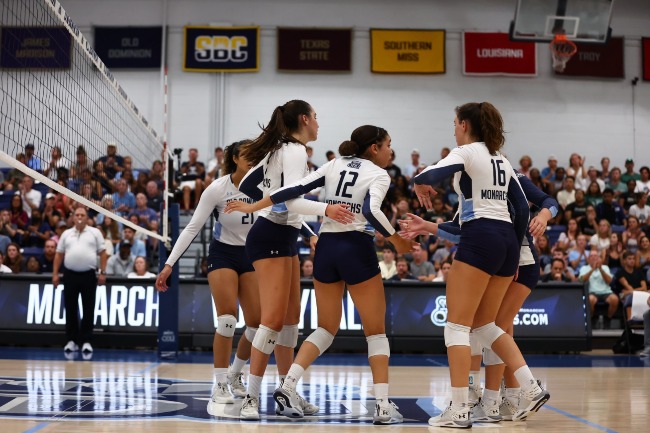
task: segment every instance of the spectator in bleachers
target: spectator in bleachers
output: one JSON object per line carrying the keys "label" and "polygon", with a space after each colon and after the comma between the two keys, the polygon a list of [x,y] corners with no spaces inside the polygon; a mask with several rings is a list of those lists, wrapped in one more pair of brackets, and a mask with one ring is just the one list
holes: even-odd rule
{"label": "spectator in bleachers", "polygon": [[49,224],[51,228],[55,228],[57,224],[61,219],[62,217],[61,213],[57,210],[55,206],[56,194],[48,192],[45,197],[45,204],[42,213],[43,220]]}
{"label": "spectator in bleachers", "polygon": [[627,211],[629,211],[630,207],[636,203],[637,199],[637,195],[634,191],[636,187],[636,180],[632,179],[627,182],[627,192],[623,193],[619,196],[619,204]]}
{"label": "spectator in bleachers", "polygon": [[610,158],[606,157],[602,157],[604,158],[601,158],[601,169],[598,173],[599,178],[606,182],[607,183],[609,179],[610,173]]}
{"label": "spectator in bleachers", "polygon": [[[636,255],[627,251],[623,253],[622,266],[615,275],[615,281],[614,285],[616,294],[619,294],[623,302],[624,306],[631,308],[631,302],[628,306],[625,298],[632,298],[633,291],[647,291],[647,286],[644,272],[639,268],[635,266]],[[630,317],[629,311],[626,317]]]}
{"label": "spectator in bleachers", "polygon": [[67,221],[66,220],[62,220],[57,223],[57,224],[54,231],[56,233],[50,238],[59,244],[58,243],[63,232],[68,229],[67,225]]}
{"label": "spectator in bleachers", "polygon": [[623,245],[626,250],[635,253],[638,251],[638,247],[640,239],[644,234],[642,231],[637,217],[633,216],[629,216],[627,219],[627,229],[623,233]]}
{"label": "spectator in bleachers", "polygon": [[405,199],[408,202],[411,197],[411,193],[408,182],[405,177],[402,175],[397,177],[394,181],[394,195],[397,200]]}
{"label": "spectator in bleachers", "polygon": [[6,254],[4,260],[4,264],[11,269],[12,273],[17,274],[25,271],[26,261],[21,252],[18,244],[11,242],[7,247]]}
{"label": "spectator in bleachers", "polygon": [[445,206],[443,200],[440,196],[435,196],[432,201],[432,209],[426,212],[424,219],[428,221],[435,222],[438,218],[442,218],[444,222],[452,219],[452,215]]}
{"label": "spectator in bleachers", "polygon": [[552,259],[552,252],[548,236],[545,234],[535,240],[535,246],[537,249],[539,260],[539,264],[542,270],[546,265],[550,263]]}
{"label": "spectator in bleachers", "polygon": [[198,277],[207,278],[208,274],[208,261],[207,257],[202,257],[199,267],[200,268],[196,270],[195,276]]}
{"label": "spectator in bleachers", "polygon": [[541,176],[540,171],[536,168],[531,168],[529,171],[529,177],[532,183],[538,188],[548,194],[549,190],[548,182],[544,180]]}
{"label": "spectator in bleachers", "polygon": [[35,256],[31,256],[26,260],[25,271],[27,273],[38,273],[40,268],[40,265],[37,258]]}
{"label": "spectator in bleachers", "polygon": [[548,166],[542,169],[541,174],[542,178],[549,182],[552,182],[556,180],[556,172],[558,168],[556,155],[550,155],[547,160]]}
{"label": "spectator in bleachers", "polygon": [[403,175],[407,182],[411,180],[420,166],[420,155],[419,150],[414,148],[411,153],[411,163],[404,167],[404,170],[402,171]]}
{"label": "spectator in bleachers", "polygon": [[[5,180],[3,189],[6,191],[19,191],[19,186],[25,176],[24,172],[15,168],[11,168],[8,172]],[[18,153],[16,156],[16,160],[21,163],[26,164],[25,153]]]}
{"label": "spectator in bleachers", "polygon": [[51,239],[45,241],[43,252],[38,259],[39,265],[39,273],[52,273],[53,267],[54,258],[56,253],[56,247],[57,243]]}
{"label": "spectator in bleachers", "polygon": [[125,277],[134,269],[135,257],[131,252],[131,243],[126,239],[119,243],[119,248],[116,254],[114,254],[108,259],[106,271],[107,271],[107,275],[111,275]]}
{"label": "spectator in bleachers", "polygon": [[188,154],[189,160],[182,163],[179,171],[180,177],[180,185],[179,187],[183,195],[183,205],[185,210],[188,211],[192,209],[191,204],[191,192],[194,191],[194,203],[198,203],[203,190],[205,178],[205,167],[203,163],[198,160],[198,150],[195,148],[190,148]]}
{"label": "spectator in bleachers", "polygon": [[600,193],[604,192],[605,186],[605,181],[599,177],[599,175],[598,171],[595,166],[590,166],[587,172],[587,179],[585,179],[585,183],[590,186],[592,182],[596,182],[599,188]]}
{"label": "spectator in bleachers", "polygon": [[621,181],[627,184],[629,180],[636,180],[634,181],[641,179],[641,178],[640,174],[636,173],[634,170],[634,162],[632,158],[628,158],[625,162],[625,167],[626,171],[621,176]]}
{"label": "spectator in bleachers", "polygon": [[23,236],[23,246],[43,248],[46,240],[50,239],[53,234],[53,231],[48,222],[43,220],[41,214],[40,210],[36,209],[32,213],[32,217],[28,226],[25,236]]}
{"label": "spectator in bleachers", "polygon": [[[101,196],[97,196],[94,190],[92,185],[89,183],[82,183],[78,192],[80,196],[91,202],[99,205],[101,202]],[[96,211],[89,212],[89,217],[93,219],[96,214]]]}
{"label": "spectator in bleachers", "polygon": [[114,253],[115,247],[115,245],[107,235],[106,230],[104,226],[100,225],[96,227],[100,230],[104,239],[104,245],[106,253],[109,259]]}
{"label": "spectator in bleachers", "polygon": [[308,258],[306,258],[302,260],[300,267],[301,278],[304,279],[308,279],[312,280],[314,278],[313,273],[313,263],[312,259]]}
{"label": "spectator in bleachers", "polygon": [[634,192],[637,193],[646,193],[646,194],[650,192],[650,168],[646,166],[642,166],[640,170],[640,179],[636,180],[636,184]]}
{"label": "spectator in bleachers", "polygon": [[587,205],[585,217],[578,221],[581,233],[582,233],[590,237],[598,232],[598,222],[596,216],[596,210],[592,204]]}
{"label": "spectator in bleachers", "polygon": [[395,164],[396,155],[393,149],[391,149],[391,159],[389,164],[386,168],[386,170],[391,178],[393,182],[394,182],[396,178],[402,175],[401,169]]}
{"label": "spectator in bleachers", "polygon": [[[100,206],[108,211],[113,212],[115,207],[113,199],[114,194],[105,194],[102,198],[100,202]],[[95,224],[99,225],[103,224],[104,218],[104,214],[98,213],[95,218]]]}
{"label": "spectator in bleachers", "polygon": [[397,272],[394,276],[389,279],[389,281],[399,281],[412,280],[417,281],[417,278],[410,273],[409,268],[409,264],[405,257],[399,257],[396,262],[396,268]]}
{"label": "spectator in bleachers", "polygon": [[135,257],[134,263],[133,270],[127,274],[127,278],[155,278],[156,274],[149,272],[148,269],[146,259],[143,257]]}
{"label": "spectator in bleachers", "polygon": [[[69,182],[77,182],[77,179],[80,178],[82,170],[90,167],[86,150],[83,145],[79,145],[76,151],[76,158],[74,163],[70,166],[69,173]],[[72,190],[77,190],[74,186],[68,188]]]}
{"label": "spectator in bleachers", "polygon": [[6,253],[6,249],[9,243],[13,242],[20,243],[22,238],[23,230],[18,229],[16,225],[12,223],[11,217],[11,213],[9,209],[2,209],[0,212],[0,252]]}
{"label": "spectator in bleachers", "polygon": [[556,197],[558,202],[563,209],[567,209],[570,204],[576,200],[575,180],[574,176],[569,175],[565,177],[563,189],[559,190]]}
{"label": "spectator in bleachers", "polygon": [[210,159],[208,162],[206,170],[206,188],[213,181],[221,176],[223,172],[224,162],[224,150],[220,147],[216,147],[214,153],[214,158]]}
{"label": "spectator in bleachers", "polygon": [[107,146],[107,154],[99,159],[103,163],[105,172],[110,180],[114,179],[118,173],[122,171],[124,166],[124,158],[117,153],[117,144],[113,142],[109,142]]}
{"label": "spectator in bleachers", "polygon": [[588,185],[586,192],[585,199],[589,205],[593,205],[594,207],[600,203],[601,203],[603,199],[600,187],[596,181],[591,181]]}
{"label": "spectator in bleachers", "polygon": [[635,268],[641,268],[645,271],[650,265],[650,239],[644,235],[640,237],[639,242],[638,250],[636,253],[636,257]]}
{"label": "spectator in bleachers", "polygon": [[147,202],[147,207],[153,210],[157,213],[160,213],[161,207],[162,202],[163,204],[163,197],[159,190],[156,181],[150,180],[147,184],[146,190]]}
{"label": "spectator in bleachers", "polygon": [[628,215],[637,217],[637,218],[641,227],[650,224],[650,208],[647,204],[648,193],[642,192],[644,193],[637,193],[637,199],[636,203],[629,208]]}
{"label": "spectator in bleachers", "polygon": [[336,154],[334,151],[330,150],[328,150],[325,155],[328,162],[336,158]]}
{"label": "spectator in bleachers", "polygon": [[[595,250],[601,253],[607,249],[609,248],[611,234],[612,232],[610,223],[607,220],[603,219],[598,222],[598,229],[596,234],[592,235],[589,242],[590,246],[590,250]],[[601,254],[601,260],[604,255],[605,254]]]}
{"label": "spectator in bleachers", "polygon": [[615,199],[619,198],[621,194],[625,193],[628,189],[626,183],[621,181],[621,171],[619,167],[614,167],[610,172],[609,178],[606,182],[606,188],[612,189]]}
{"label": "spectator in bleachers", "polygon": [[2,251],[0,251],[0,274],[5,273],[12,273],[11,269],[3,263],[4,261],[4,255]]}
{"label": "spectator in bleachers", "polygon": [[525,155],[520,158],[519,162],[520,166],[517,170],[518,170],[518,172],[524,175],[529,178],[530,178],[530,171],[533,165],[532,159],[529,155]]}
{"label": "spectator in bleachers", "polygon": [[576,153],[572,153],[570,157],[569,164],[568,168],[566,170],[568,175],[574,177],[575,189],[583,190],[587,188],[583,180],[587,178],[587,172],[584,166],[585,162],[585,158]]}
{"label": "spectator in bleachers", "polygon": [[12,196],[10,204],[11,222],[14,226],[22,231],[26,231],[29,221],[29,217],[27,213],[24,209],[22,199],[20,194],[18,192]]}
{"label": "spectator in bleachers", "polygon": [[152,209],[147,206],[148,201],[146,195],[142,193],[138,193],[136,196],[136,206],[131,214],[138,216],[138,225],[144,228],[149,229],[151,228],[151,223],[159,220],[158,213]]}
{"label": "spectator in bleachers", "polygon": [[383,249],[382,259],[379,263],[380,272],[383,280],[387,280],[391,278],[397,274],[396,262],[395,260],[396,252],[394,248],[391,244],[386,244]]}
{"label": "spectator in bleachers", "polygon": [[376,254],[377,253],[379,257],[380,255],[383,251],[383,250],[387,245],[391,245],[379,231],[375,231],[374,242]]}
{"label": "spectator in bleachers", "polygon": [[58,169],[66,167],[69,163],[64,159],[61,150],[60,146],[53,146],[51,152],[50,161],[43,167],[44,171],[43,174],[50,179],[54,181],[58,181]]}
{"label": "spectator in bleachers", "polygon": [[116,182],[116,192],[112,194],[113,206],[113,212],[121,216],[127,216],[135,207],[136,203],[135,196],[128,189],[128,185],[126,179],[122,178]]}
{"label": "spectator in bleachers", "polygon": [[418,244],[413,247],[412,252],[413,259],[410,265],[410,273],[420,281],[424,282],[431,281],[436,277],[436,271],[432,263],[427,260],[427,255],[426,251],[421,244]]}
{"label": "spectator in bleachers", "polygon": [[612,226],[624,226],[626,217],[624,209],[614,199],[614,191],[610,188],[606,188],[603,192],[603,201],[596,206],[596,210],[597,218],[599,221],[603,219],[607,220]]}
{"label": "spectator in bleachers", "polygon": [[571,282],[575,281],[575,277],[572,272],[567,269],[566,265],[564,260],[557,258],[551,260],[550,267],[550,271],[541,275],[540,280],[542,282]]}
{"label": "spectator in bleachers", "polygon": [[594,315],[596,303],[599,301],[608,303],[607,315],[605,318],[605,328],[609,329],[611,319],[616,312],[619,302],[619,297],[613,293],[610,284],[612,281],[612,276],[608,267],[602,263],[601,255],[595,250],[589,252],[589,258],[588,263],[580,268],[579,277],[580,281],[584,283],[588,283],[589,299],[591,309],[592,325],[595,324],[596,315]]}
{"label": "spectator in bleachers", "polygon": [[[146,246],[148,236],[144,233],[137,230],[133,238],[144,242]],[[134,224],[138,226],[140,225],[138,216],[133,213],[129,215],[128,220]],[[154,224],[157,230],[157,223],[156,225],[157,220],[153,220],[149,225],[150,228]]]}
{"label": "spectator in bleachers", "polygon": [[41,159],[37,157],[34,153],[35,146],[31,142],[25,146],[25,152],[26,166],[40,173],[43,171],[43,165]]}
{"label": "spectator in bleachers", "polygon": [[119,243],[120,239],[120,233],[119,224],[115,220],[108,216],[104,216],[103,214],[97,214],[98,220],[101,215],[101,223],[97,223],[98,226],[103,228],[105,234],[105,238],[111,241],[112,245],[111,250],[114,251],[116,250],[115,246]]}
{"label": "spectator in bleachers", "polygon": [[307,166],[310,173],[316,171],[319,167],[313,163],[312,158],[313,160],[313,147],[309,146],[306,146],[307,160]]}
{"label": "spectator in bleachers", "polygon": [[34,180],[29,176],[25,176],[19,187],[20,195],[22,200],[23,208],[27,214],[31,219],[32,211],[39,208],[42,200],[42,194],[40,191],[33,189]]}
{"label": "spectator in bleachers", "polygon": [[603,254],[603,263],[607,265],[610,269],[614,275],[622,266],[621,261],[624,250],[625,251],[622,240],[622,235],[619,233],[613,232],[610,237],[610,244],[608,248],[602,252]]}
{"label": "spectator in bleachers", "polygon": [[450,270],[452,265],[452,261],[448,259],[449,260],[447,260],[443,262],[437,275],[433,280],[435,282],[447,282],[448,274]]}
{"label": "spectator in bleachers", "polygon": [[579,234],[576,241],[576,245],[573,249],[569,250],[568,260],[571,267],[578,271],[587,264],[587,259],[589,252],[587,249],[587,236],[584,234]]}
{"label": "spectator in bleachers", "polygon": [[[565,274],[573,281],[576,279],[577,272],[569,265],[568,256],[567,252],[559,248],[554,248],[552,254],[552,259],[561,259],[564,263]],[[551,270],[551,264],[547,264],[541,271],[542,274],[548,274]]]}
{"label": "spectator in bleachers", "polygon": [[[149,180],[156,182],[159,190],[163,190],[164,186],[164,170],[163,163],[159,160],[157,160],[152,163],[152,166],[149,172]],[[170,181],[170,185],[173,181],[170,175],[169,183]]]}
{"label": "spectator in bleachers", "polygon": [[548,185],[549,189],[554,197],[556,196],[559,191],[563,188],[566,177],[566,170],[562,167],[558,167],[555,172],[554,180],[549,181]]}
{"label": "spectator in bleachers", "polygon": [[559,236],[556,245],[560,248],[565,251],[575,248],[577,238],[580,233],[580,229],[578,223],[575,219],[571,218],[567,224],[567,228],[566,232],[562,232]]}
{"label": "spectator in bleachers", "polygon": [[147,184],[149,180],[147,173],[143,172],[139,172],[133,185],[131,191],[136,195],[136,199],[138,193],[146,194],[146,190]]}
{"label": "spectator in bleachers", "polygon": [[93,164],[92,178],[95,191],[95,194],[99,197],[103,197],[105,194],[113,192],[113,184],[108,176],[108,174],[105,169],[104,164],[101,160],[96,160]]}
{"label": "spectator in bleachers", "polygon": [[142,256],[143,257],[147,257],[145,243],[141,240],[136,238],[134,229],[128,226],[124,226],[122,232],[122,240],[117,244],[115,252],[121,251],[121,245],[126,242],[130,247],[130,252],[133,256],[138,257]]}
{"label": "spectator in bleachers", "polygon": [[136,179],[139,174],[139,170],[133,167],[133,161],[132,157],[127,155],[123,157],[123,166],[121,172],[116,173],[115,180],[118,180],[124,176],[126,171],[130,171],[131,179],[128,184],[134,184]]}
{"label": "spectator in bleachers", "polygon": [[436,271],[440,269],[442,265],[442,263],[446,261],[451,257],[452,249],[455,246],[454,243],[448,240],[444,240],[442,247],[437,249],[434,253],[431,260],[433,262],[434,268]]}

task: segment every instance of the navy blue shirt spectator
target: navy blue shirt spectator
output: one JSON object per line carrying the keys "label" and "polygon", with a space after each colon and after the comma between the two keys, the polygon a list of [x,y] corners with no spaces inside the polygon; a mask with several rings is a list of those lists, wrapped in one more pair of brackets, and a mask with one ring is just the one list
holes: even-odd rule
{"label": "navy blue shirt spectator", "polygon": [[603,201],[596,206],[597,220],[605,219],[612,225],[623,225],[626,217],[625,212],[622,206],[614,200],[614,191],[610,188],[606,188],[603,192]]}

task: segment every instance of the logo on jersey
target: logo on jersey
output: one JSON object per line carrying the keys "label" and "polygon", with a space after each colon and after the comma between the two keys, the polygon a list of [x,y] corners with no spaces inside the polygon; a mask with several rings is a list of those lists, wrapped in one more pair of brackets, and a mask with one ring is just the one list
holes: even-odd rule
{"label": "logo on jersey", "polygon": [[279,253],[279,251],[277,250],[273,251],[275,250],[271,250],[270,253],[271,255],[275,255],[273,254],[278,255]]}
{"label": "logo on jersey", "polygon": [[347,167],[351,168],[358,169],[361,167],[361,161],[351,161],[351,162],[347,164]]}

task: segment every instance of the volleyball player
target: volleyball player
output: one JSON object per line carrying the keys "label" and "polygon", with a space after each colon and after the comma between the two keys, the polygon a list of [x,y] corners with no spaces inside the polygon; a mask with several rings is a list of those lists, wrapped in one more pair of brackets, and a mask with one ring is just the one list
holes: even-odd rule
{"label": "volleyball player", "polygon": [[[342,157],[329,162],[307,177],[274,193],[268,198],[249,206],[232,202],[228,207],[246,211],[284,201],[288,208],[299,213],[325,216],[328,203],[340,203],[346,205],[356,218],[348,225],[326,217],[322,225],[314,259],[314,280],[319,326],[304,342],[283,384],[273,394],[283,416],[302,417],[296,391],[296,385],[307,367],[330,346],[340,325],[343,293],[346,285],[360,316],[368,344],[368,355],[373,377],[376,406],[373,416],[374,424],[389,424],[402,422],[402,416],[388,398],[388,364],[390,353],[389,343],[385,333],[385,301],[384,288],[373,243],[374,227],[392,242],[400,253],[409,252],[414,244],[398,235],[380,208],[390,185],[390,178],[384,168],[391,163],[391,139],[386,130],[367,124],[354,130],[350,140],[343,142],[338,151]],[[325,187],[325,204],[302,199],[291,200],[318,187]]]}
{"label": "volleyball player", "polygon": [[[261,310],[261,322],[253,341],[248,389],[239,415],[243,420],[259,420],[259,397],[262,380],[271,353],[277,347],[275,354],[281,381],[293,361],[293,352],[298,340],[298,325],[300,317],[300,266],[297,253],[297,237],[303,222],[301,215],[288,210],[283,202],[261,212],[250,231],[246,241],[246,252],[255,269],[258,281]],[[255,140],[242,148],[242,156],[256,166],[242,179],[239,189],[250,197],[260,199],[285,185],[301,179],[308,174],[306,144],[316,140],[319,126],[315,112],[309,104],[300,100],[293,100],[275,108],[269,123]],[[350,213],[341,205],[329,205],[327,212],[329,216],[336,217]],[[301,412],[311,414],[316,413],[319,408],[299,397]],[[315,244],[316,236],[311,232],[311,243]]]}
{"label": "volleyball player", "polygon": [[[216,404],[229,404],[234,402],[233,394],[238,397],[245,397],[246,392],[242,379],[242,369],[250,356],[250,348],[260,321],[260,310],[258,289],[253,266],[246,256],[245,245],[246,237],[255,220],[255,214],[224,213],[227,202],[233,200],[250,200],[236,188],[250,167],[249,163],[240,156],[240,147],[247,142],[243,141],[232,144],[225,149],[225,169],[226,175],[213,182],[202,194],[192,219],[180,235],[156,281],[156,287],[161,291],[167,291],[167,280],[172,271],[172,267],[202,228],[210,215],[214,214],[216,220],[209,249],[208,262],[208,279],[215,308],[217,312],[217,327],[214,337],[213,344],[215,385],[207,409],[211,415],[215,415]],[[240,339],[233,365],[228,368],[238,312],[238,298],[242,308],[246,324],[245,337]]]}
{"label": "volleyball player", "polygon": [[[516,415],[538,410],[550,397],[537,383],[513,339],[494,323],[506,292],[518,268],[520,249],[528,223],[528,204],[510,163],[499,151],[505,142],[502,116],[491,103],[467,103],[456,108],[455,135],[458,147],[435,165],[427,168],[414,178],[414,189],[422,205],[431,210],[431,196],[436,194],[432,185],[454,174],[454,187],[459,196],[459,214],[461,229],[459,245],[447,282],[447,322],[444,335],[449,359],[452,393],[451,403],[441,415],[430,419],[429,424],[433,426],[464,428],[471,427],[469,400],[469,377],[471,358],[469,335],[471,327],[475,327],[474,335],[484,348],[491,348],[512,369],[522,388],[522,402]],[[515,214],[514,224],[508,209],[509,203],[513,206]]]}

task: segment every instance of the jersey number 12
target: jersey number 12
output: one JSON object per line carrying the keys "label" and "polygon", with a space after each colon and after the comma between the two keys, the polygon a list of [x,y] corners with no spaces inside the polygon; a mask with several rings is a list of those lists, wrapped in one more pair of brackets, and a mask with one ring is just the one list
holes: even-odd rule
{"label": "jersey number 12", "polygon": [[[352,194],[347,192],[348,187],[352,187],[356,182],[358,177],[358,173],[353,171],[348,172],[344,170],[340,172],[340,180],[339,180],[335,195],[341,197],[352,198]],[[351,180],[344,183],[347,174],[351,175]]]}

